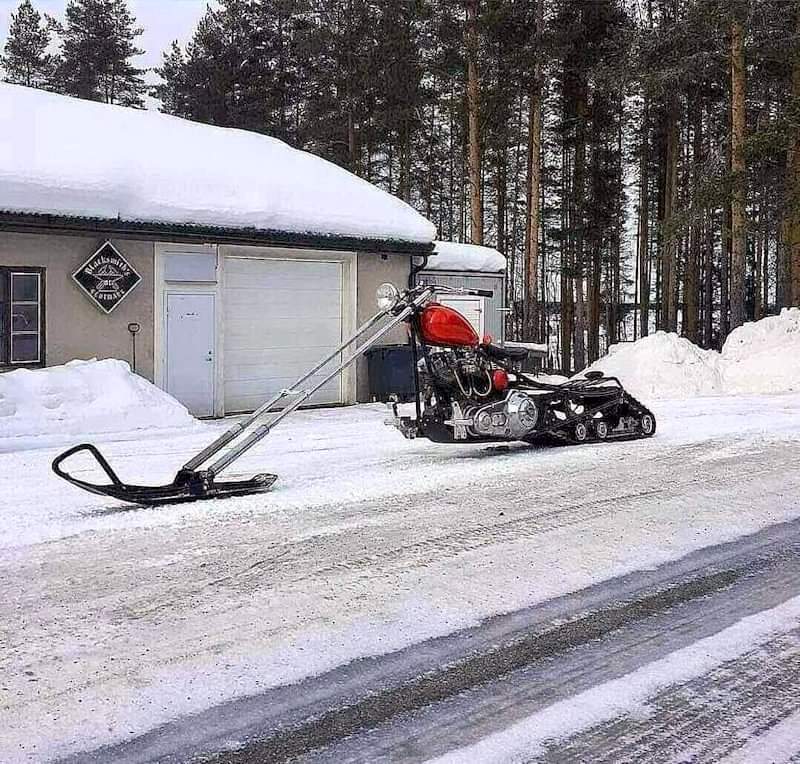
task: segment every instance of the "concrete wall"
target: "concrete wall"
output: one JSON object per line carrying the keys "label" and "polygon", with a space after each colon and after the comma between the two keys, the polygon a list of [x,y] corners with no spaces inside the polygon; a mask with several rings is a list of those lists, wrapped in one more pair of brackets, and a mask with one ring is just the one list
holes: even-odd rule
{"label": "concrete wall", "polygon": [[[357,317],[359,326],[377,312],[375,297],[378,286],[385,282],[391,282],[400,290],[407,288],[411,265],[411,258],[399,255],[388,255],[370,254],[358,254],[358,277]],[[362,357],[357,363],[357,396],[359,401],[369,401],[369,392],[366,360]],[[380,340],[379,344],[384,345],[409,343],[405,326],[401,326]]]}
{"label": "concrete wall", "polygon": [[109,316],[97,308],[72,280],[72,275],[106,240],[100,236],[58,236],[41,234],[0,232],[0,266],[46,267],[46,362],[48,366],[58,365],[77,358],[117,358],[131,362],[131,336],[127,329],[128,323],[137,322],[142,326],[137,338],[137,372],[153,380],[153,243],[125,240],[112,240],[113,244],[142,277],[142,281]]}

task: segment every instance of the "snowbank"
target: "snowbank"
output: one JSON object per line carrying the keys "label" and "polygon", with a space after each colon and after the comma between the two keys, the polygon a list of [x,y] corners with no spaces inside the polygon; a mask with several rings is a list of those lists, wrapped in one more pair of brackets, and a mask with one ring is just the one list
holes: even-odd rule
{"label": "snowbank", "polygon": [[13,450],[32,446],[71,442],[96,434],[125,433],[136,430],[185,428],[194,425],[195,421],[184,406],[143,378],[131,372],[127,363],[117,360],[71,361],[63,366],[37,370],[23,369],[0,375],[0,450]]}
{"label": "snowbank", "polygon": [[501,253],[492,248],[476,245],[453,242],[435,241],[434,246],[434,252],[428,260],[424,270],[444,271],[498,273],[506,272],[506,259]]}
{"label": "snowbank", "polygon": [[722,383],[719,365],[719,354],[712,350],[704,350],[676,334],[659,331],[632,343],[621,343],[610,347],[608,355],[591,365],[588,370],[602,370],[605,374],[618,377],[631,394],[644,399],[661,398],[685,398],[722,392]]}
{"label": "snowbank", "polygon": [[727,339],[721,352],[722,370],[725,391],[732,393],[767,393],[800,391],[800,308],[783,309],[779,316],[770,316],[756,322],[748,323],[734,330]]}
{"label": "snowbank", "polygon": [[215,226],[431,243],[435,236],[435,226],[402,201],[332,163],[267,136],[242,130],[209,126],[154,112],[96,103],[9,84],[0,84],[0,197],[3,211],[51,214],[127,221]]}
{"label": "snowbank", "polygon": [[698,395],[751,393],[756,394],[800,391],[800,308],[783,309],[781,314],[743,325],[730,334],[720,353],[712,350],[704,350],[674,333],[657,332],[635,342],[613,345],[606,356],[590,366],[588,370],[599,370],[618,377],[634,396],[646,398],[686,398]]}

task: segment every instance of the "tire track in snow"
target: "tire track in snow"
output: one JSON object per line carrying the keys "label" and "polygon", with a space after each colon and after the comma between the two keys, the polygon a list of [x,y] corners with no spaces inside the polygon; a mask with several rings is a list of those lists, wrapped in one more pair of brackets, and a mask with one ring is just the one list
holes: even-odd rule
{"label": "tire track in snow", "polygon": [[[474,492],[470,498],[480,505],[488,504],[503,508],[504,515],[512,510],[523,512],[520,516],[487,524],[466,518],[462,529],[407,544],[395,545],[367,555],[347,557],[347,532],[334,538],[316,537],[301,545],[291,544],[275,548],[281,559],[273,565],[263,559],[250,564],[239,574],[233,573],[225,579],[235,586],[239,581],[244,589],[249,585],[242,580],[258,564],[258,575],[269,574],[286,583],[295,584],[321,577],[368,570],[366,577],[379,577],[399,568],[405,570],[489,546],[531,538],[612,515],[617,516],[640,509],[639,500],[646,499],[669,498],[675,494],[721,482],[729,489],[732,481],[745,484],[795,465],[795,459],[787,458],[784,464],[772,462],[765,468],[761,459],[751,461],[759,467],[751,466],[739,454],[716,459],[711,470],[708,461],[704,462],[705,469],[683,479],[670,476],[651,485],[643,485],[635,491],[624,491],[627,481],[620,480],[608,487],[593,488],[591,500],[576,501],[573,492],[569,489],[556,496],[541,495],[539,501],[563,505],[551,510],[529,512],[531,497],[520,493],[516,487],[510,490],[495,485]],[[322,565],[314,564],[320,557],[320,544],[334,543],[343,559]],[[302,571],[300,576],[280,578],[285,570]],[[800,474],[790,486],[800,488]],[[413,506],[416,496],[406,503]],[[446,500],[438,506],[449,504]]]}
{"label": "tire track in snow", "polygon": [[[544,764],[577,764],[591,760],[597,764],[612,764],[637,761],[662,762],[691,760],[709,762],[720,761],[800,709],[800,628],[760,645],[742,658],[727,663],[696,679],[671,687],[649,699],[646,705],[635,713],[615,720],[549,746],[546,754],[528,761]],[[766,761],[770,752],[762,751]],[[800,753],[800,739],[796,744]]]}

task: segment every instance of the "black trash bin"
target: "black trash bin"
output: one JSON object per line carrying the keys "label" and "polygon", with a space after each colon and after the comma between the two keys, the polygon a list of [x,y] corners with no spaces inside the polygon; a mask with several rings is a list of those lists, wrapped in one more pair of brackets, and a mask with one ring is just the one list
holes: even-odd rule
{"label": "black trash bin", "polygon": [[372,348],[365,353],[368,366],[369,396],[371,400],[385,402],[394,399],[404,402],[413,401],[415,393],[412,356],[410,345],[389,345]]}

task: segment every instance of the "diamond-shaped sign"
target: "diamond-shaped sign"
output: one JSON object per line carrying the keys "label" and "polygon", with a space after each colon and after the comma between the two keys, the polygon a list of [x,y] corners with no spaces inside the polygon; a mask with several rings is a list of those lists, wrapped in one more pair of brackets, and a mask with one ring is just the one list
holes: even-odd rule
{"label": "diamond-shaped sign", "polygon": [[108,240],[73,274],[73,279],[96,306],[106,313],[111,313],[122,301],[141,281],[141,277],[130,264]]}

